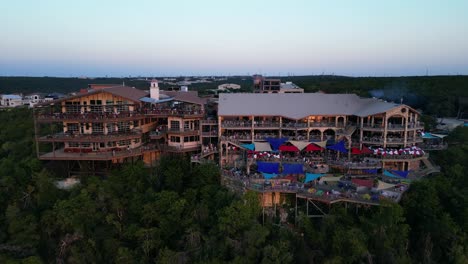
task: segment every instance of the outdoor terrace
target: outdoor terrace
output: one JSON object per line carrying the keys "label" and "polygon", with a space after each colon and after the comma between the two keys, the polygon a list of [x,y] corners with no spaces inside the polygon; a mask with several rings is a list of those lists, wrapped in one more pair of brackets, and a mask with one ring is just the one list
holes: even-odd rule
{"label": "outdoor terrace", "polygon": [[43,136],[37,138],[37,141],[42,142],[103,142],[124,140],[137,138],[141,138],[142,132],[129,132],[127,133],[120,133],[98,134],[82,134],[76,133],[72,134],[70,133],[60,133]]}

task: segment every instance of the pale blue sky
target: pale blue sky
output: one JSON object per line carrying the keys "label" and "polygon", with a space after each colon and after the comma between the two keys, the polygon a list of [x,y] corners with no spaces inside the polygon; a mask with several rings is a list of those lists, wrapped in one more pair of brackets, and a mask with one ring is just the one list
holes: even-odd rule
{"label": "pale blue sky", "polygon": [[168,1],[148,0],[82,0],[76,1],[54,0],[5,0],[0,2],[0,75],[55,76],[150,76],[247,74],[262,73],[266,75],[289,74],[332,74],[359,76],[425,75],[427,70],[429,74],[468,74],[468,0],[435,1],[424,0],[329,0],[325,1],[301,0],[268,1],[242,0],[172,0]]}

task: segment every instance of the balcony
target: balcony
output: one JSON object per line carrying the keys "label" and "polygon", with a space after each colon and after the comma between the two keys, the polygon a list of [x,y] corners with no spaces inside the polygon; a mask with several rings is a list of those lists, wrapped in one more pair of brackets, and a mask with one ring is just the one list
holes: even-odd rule
{"label": "balcony", "polygon": [[37,141],[40,142],[106,142],[113,141],[128,140],[137,138],[141,138],[142,134],[141,132],[130,132],[126,133],[122,133],[100,134],[80,134],[60,133],[54,134],[38,137]]}
{"label": "balcony", "polygon": [[199,110],[197,111],[192,110],[174,109],[145,109],[143,111],[146,116],[155,117],[167,117],[172,116],[170,117],[197,118],[202,118],[204,115],[204,111]]}
{"label": "balcony", "polygon": [[203,119],[205,120],[201,120],[201,124],[204,125],[217,125],[218,123],[218,121],[216,120],[209,120]]}
{"label": "balcony", "polygon": [[143,153],[158,150],[154,145],[148,145],[128,150],[129,149],[124,148],[120,148],[116,147],[104,150],[98,151],[94,151],[90,148],[66,148],[58,149],[52,152],[46,153],[39,153],[38,159],[43,160],[117,160],[125,158],[132,157],[141,156]]}
{"label": "balcony", "polygon": [[278,122],[264,122],[260,121],[260,122],[255,121],[254,124],[254,128],[269,129],[279,129],[280,125],[280,123]]}
{"label": "balcony", "polygon": [[178,135],[198,135],[200,134],[200,130],[198,129],[190,130],[174,129],[170,129],[165,133],[173,135],[175,134]]}
{"label": "balcony", "polygon": [[296,129],[307,128],[308,126],[308,124],[306,123],[296,123],[293,122],[289,123],[283,123],[282,125],[282,129]]}
{"label": "balcony", "polygon": [[36,115],[36,120],[41,123],[56,122],[65,122],[69,121],[80,122],[105,122],[112,119],[112,122],[119,121],[123,121],[136,120],[144,118],[144,114],[137,112],[132,112],[110,113],[93,113],[89,112],[87,113],[62,113],[44,114],[40,114]]}
{"label": "balcony", "polygon": [[251,129],[252,125],[252,122],[250,121],[223,121],[221,124],[221,128],[240,129]]}

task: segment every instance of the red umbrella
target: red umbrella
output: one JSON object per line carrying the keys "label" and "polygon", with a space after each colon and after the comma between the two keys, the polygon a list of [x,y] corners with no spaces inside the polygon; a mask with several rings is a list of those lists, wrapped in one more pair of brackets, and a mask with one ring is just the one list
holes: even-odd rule
{"label": "red umbrella", "polygon": [[361,153],[364,154],[373,154],[374,152],[367,147],[366,146],[362,146]]}
{"label": "red umbrella", "polygon": [[351,154],[355,154],[358,155],[362,154],[362,151],[358,148],[353,147],[352,149],[351,147]]}
{"label": "red umbrella", "polygon": [[279,150],[283,152],[297,152],[300,150],[297,147],[289,145],[283,145],[279,147]]}
{"label": "red umbrella", "polygon": [[322,149],[322,148],[312,143],[308,145],[307,146],[305,150],[308,151],[321,151]]}

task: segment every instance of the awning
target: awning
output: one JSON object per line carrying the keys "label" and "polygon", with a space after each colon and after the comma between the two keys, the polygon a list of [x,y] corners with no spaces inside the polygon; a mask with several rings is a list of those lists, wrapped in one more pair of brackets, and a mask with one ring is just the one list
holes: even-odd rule
{"label": "awning", "polygon": [[326,148],[327,144],[327,140],[323,140],[325,141],[316,142],[312,142],[312,144],[314,144],[324,149]]}
{"label": "awning", "polygon": [[320,151],[324,149],[318,146],[314,144],[316,143],[311,143],[308,145],[307,146],[305,150],[308,151]]}
{"label": "awning", "polygon": [[263,142],[254,142],[255,147],[255,151],[262,152],[262,151],[271,152],[272,150],[272,149],[269,143]]}
{"label": "awning", "polygon": [[393,184],[392,184],[384,182],[379,180],[378,183],[378,185],[376,189],[378,190],[382,190],[391,188],[397,185]]}
{"label": "awning", "polygon": [[363,145],[361,151],[362,154],[373,154],[374,152],[370,149],[367,147]]}
{"label": "awning", "polygon": [[430,133],[424,133],[422,136],[423,139],[436,139],[440,137],[437,137]]}
{"label": "awning", "polygon": [[345,144],[344,140],[341,141],[331,146],[327,147],[329,149],[337,151],[344,153],[347,153],[348,152],[346,148],[345,149]]}
{"label": "awning", "polygon": [[265,138],[266,142],[267,140],[270,145],[271,145],[271,149],[277,151],[275,150],[279,150],[277,149],[289,139],[285,137],[286,138]]}
{"label": "awning", "polygon": [[247,149],[252,151],[255,150],[255,145],[253,144],[241,144],[240,147]]}
{"label": "awning", "polygon": [[371,188],[373,187],[373,180],[359,179],[352,179],[351,182],[356,185]]}
{"label": "awning", "polygon": [[303,174],[303,165],[302,163],[298,164],[297,163],[291,164],[283,163],[283,174]]}
{"label": "awning", "polygon": [[268,173],[262,172],[263,177],[266,179],[270,179],[275,177],[279,175],[275,173]]}
{"label": "awning", "polygon": [[257,170],[260,172],[264,173],[268,173],[273,174],[271,173],[278,174],[279,172],[279,163],[265,162],[263,162],[257,161]]}
{"label": "awning", "polygon": [[301,141],[297,141],[289,140],[291,141],[287,141],[289,142],[296,147],[301,151],[307,147],[310,143],[311,142]]}
{"label": "awning", "polygon": [[439,138],[443,138],[447,137],[447,135],[437,134],[431,134],[434,136]]}
{"label": "awning", "polygon": [[319,182],[321,183],[324,182],[335,182],[339,181],[342,177],[342,176],[333,177],[327,176],[323,177],[322,177]]}
{"label": "awning", "polygon": [[386,170],[384,170],[383,175],[388,177],[402,179],[402,177],[396,175],[391,173],[392,172],[390,172]]}
{"label": "awning", "polygon": [[359,148],[352,147],[354,148],[351,148],[351,154],[359,155],[363,153],[362,152]]}
{"label": "awning", "polygon": [[289,145],[283,145],[279,147],[279,150],[283,152],[297,152],[300,150],[297,147]]}
{"label": "awning", "polygon": [[306,178],[304,182],[305,183],[315,180],[325,175],[323,174],[318,174],[306,173]]}

